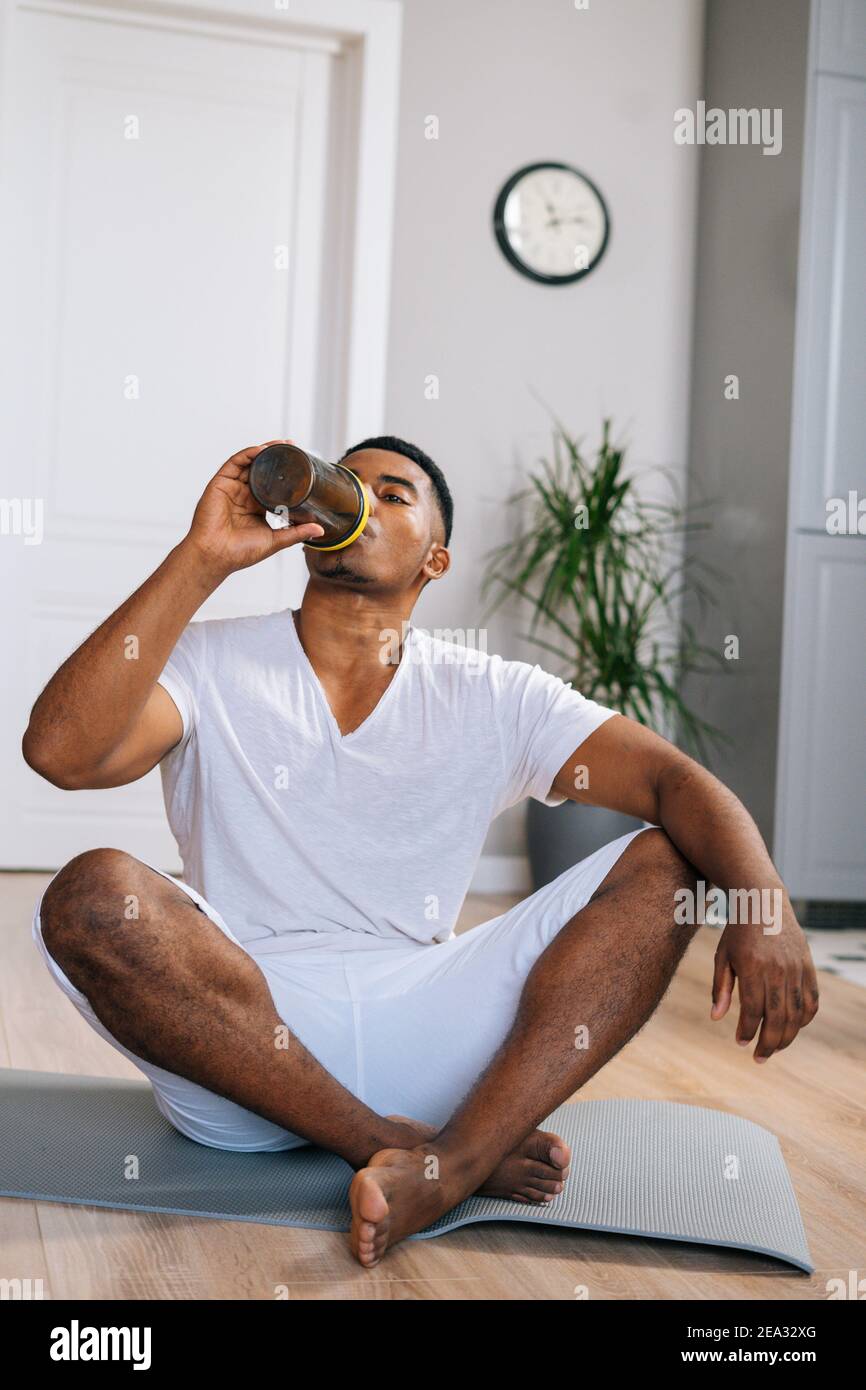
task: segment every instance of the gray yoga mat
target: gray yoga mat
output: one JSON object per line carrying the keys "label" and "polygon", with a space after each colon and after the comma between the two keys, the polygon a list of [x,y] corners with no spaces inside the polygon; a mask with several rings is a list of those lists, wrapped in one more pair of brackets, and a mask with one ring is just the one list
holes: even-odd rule
{"label": "gray yoga mat", "polygon": [[[148,1082],[0,1069],[0,1196],[339,1231],[348,1230],[347,1190],[353,1170],[336,1155],[311,1147],[278,1153],[239,1153],[204,1147],[180,1135],[157,1110]],[[517,1221],[738,1248],[773,1256],[811,1274],[813,1267],[794,1191],[776,1136],[761,1126],[732,1114],[679,1103],[614,1098],[561,1105],[541,1127],[559,1133],[573,1149],[571,1172],[563,1194],[541,1208],[495,1198],[471,1197],[412,1239],[430,1238],[478,1221]],[[137,1159],[137,1178],[128,1178],[130,1155]]]}

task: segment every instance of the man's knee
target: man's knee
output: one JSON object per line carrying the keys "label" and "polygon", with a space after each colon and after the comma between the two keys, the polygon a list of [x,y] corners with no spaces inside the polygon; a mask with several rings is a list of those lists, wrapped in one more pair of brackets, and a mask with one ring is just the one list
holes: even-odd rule
{"label": "man's knee", "polygon": [[[643,907],[654,905],[664,917],[673,917],[679,894],[684,890],[694,895],[697,882],[696,871],[662,828],[652,827],[639,834],[630,842],[598,891],[597,897],[612,890],[632,892]],[[650,921],[644,914],[640,920]]]}
{"label": "man's knee", "polygon": [[653,827],[642,832],[629,846],[625,854],[634,851],[633,861],[643,872],[677,889],[684,888],[694,890],[696,883],[696,870],[661,827]]}
{"label": "man's knee", "polygon": [[677,910],[683,899],[684,892],[694,904],[697,882],[696,869],[674,844],[663,829],[655,827],[637,836],[633,844],[641,847],[635,859],[636,879],[642,886],[642,900],[654,909],[645,920],[647,932],[654,941],[660,928],[674,951],[671,963],[673,969],[699,928],[693,914],[686,914],[685,922]]}
{"label": "man's knee", "polygon": [[136,908],[146,866],[123,850],[101,848],[82,852],[57,873],[46,890],[40,906],[40,921],[43,939],[52,955],[73,939],[79,947],[103,928],[124,921]]}

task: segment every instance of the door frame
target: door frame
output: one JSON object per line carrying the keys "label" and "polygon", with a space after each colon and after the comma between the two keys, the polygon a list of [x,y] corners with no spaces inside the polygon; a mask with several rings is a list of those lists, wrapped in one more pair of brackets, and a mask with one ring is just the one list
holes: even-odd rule
{"label": "door frame", "polygon": [[[344,82],[333,84],[337,91],[331,111],[329,161],[340,161],[340,174],[330,212],[339,239],[333,247],[335,274],[326,286],[326,320],[319,344],[319,368],[330,384],[307,428],[311,445],[327,453],[384,428],[394,198],[395,194],[402,21],[402,0],[273,0],[273,14],[262,13],[261,0],[45,0],[3,0],[0,15],[0,95],[9,90],[5,75],[14,57],[16,19],[21,11],[39,11],[150,28],[238,38],[254,44],[303,46],[335,55],[344,67]],[[4,96],[0,105],[0,153],[9,127]]]}

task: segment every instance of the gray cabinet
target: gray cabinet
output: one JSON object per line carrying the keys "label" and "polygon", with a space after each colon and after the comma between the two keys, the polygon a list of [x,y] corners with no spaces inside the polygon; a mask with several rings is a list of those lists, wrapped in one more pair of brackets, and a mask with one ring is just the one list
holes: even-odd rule
{"label": "gray cabinet", "polygon": [[786,613],[793,638],[786,633],[782,675],[784,696],[776,816],[777,861],[792,897],[849,901],[866,897],[866,818],[864,812],[866,769],[866,539],[800,533],[791,538],[788,555],[790,583]]}
{"label": "gray cabinet", "polygon": [[814,50],[814,66],[817,71],[844,74],[866,78],[866,5],[862,0],[821,0],[816,15]]}
{"label": "gray cabinet", "polygon": [[795,525],[801,529],[825,530],[827,498],[846,497],[849,490],[863,489],[866,430],[866,385],[863,348],[866,318],[866,81],[818,75],[813,84],[814,97],[807,117],[813,124],[805,171],[806,179],[801,222],[803,254],[798,278],[797,363],[793,418],[791,476],[796,504]]}
{"label": "gray cabinet", "polygon": [[[866,17],[865,0],[814,0],[810,48],[809,96],[802,195],[782,674],[774,856],[793,897],[829,900],[866,900],[866,535],[858,534],[856,506],[866,497]],[[848,498],[855,494],[847,534],[828,534],[828,501]]]}

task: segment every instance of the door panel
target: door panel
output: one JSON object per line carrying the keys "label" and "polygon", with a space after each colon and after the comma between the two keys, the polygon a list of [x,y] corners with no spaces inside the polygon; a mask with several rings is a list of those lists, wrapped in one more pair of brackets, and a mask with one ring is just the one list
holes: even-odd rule
{"label": "door panel", "polygon": [[[308,439],[315,416],[315,384],[308,364],[317,361],[327,114],[334,59],[326,49],[256,42],[243,32],[197,32],[195,26],[130,25],[127,15],[96,17],[22,10],[16,15],[5,109],[4,303],[11,306],[0,346],[5,402],[1,427],[2,496],[42,501],[44,535],[40,545],[4,535],[0,560],[13,603],[2,645],[14,656],[3,697],[4,867],[54,867],[87,845],[115,844],[170,870],[178,866],[155,772],[130,788],[88,793],[61,793],[31,773],[20,757],[19,740],[37,692],[69,652],[152,571],[183,534],[205,483],[232,451],[277,435]],[[304,574],[302,556],[293,552],[230,579],[198,616],[270,611],[297,600]]]}
{"label": "door panel", "polygon": [[866,435],[866,393],[863,389],[864,365],[863,325],[866,320],[866,265],[862,253],[862,230],[866,223],[866,83],[835,77],[818,76],[815,81],[815,132],[814,186],[808,204],[808,228],[804,250],[803,305],[798,316],[798,350],[792,462],[796,501],[793,524],[803,530],[825,530],[828,498],[847,498],[849,490],[863,489],[863,440]]}
{"label": "door panel", "polygon": [[862,77],[866,77],[866,7],[861,0],[816,0],[819,5],[817,66],[820,70]]}
{"label": "door panel", "polygon": [[866,742],[862,736],[866,709],[866,540],[800,534],[791,539],[791,578],[786,611],[787,623],[775,853],[780,871],[792,896],[833,900],[866,899],[866,816]]}

